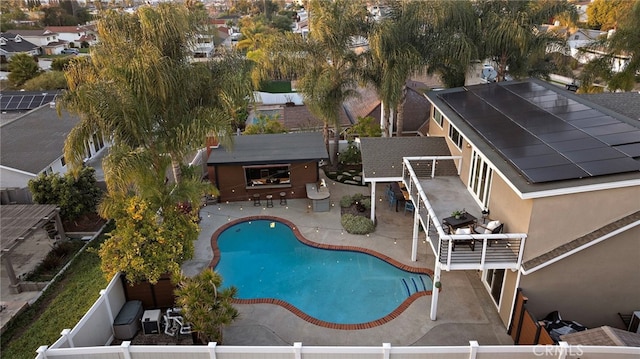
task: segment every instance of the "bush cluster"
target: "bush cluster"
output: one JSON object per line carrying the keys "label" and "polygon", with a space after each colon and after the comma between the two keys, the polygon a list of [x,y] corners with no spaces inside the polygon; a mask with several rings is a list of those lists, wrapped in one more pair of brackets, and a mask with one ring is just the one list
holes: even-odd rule
{"label": "bush cluster", "polygon": [[348,195],[343,196],[340,200],[340,206],[343,208],[347,208],[354,204],[362,204],[366,209],[370,209],[371,207],[371,199],[360,193],[357,193],[353,195],[352,196]]}
{"label": "bush cluster", "polygon": [[361,216],[354,215],[350,214],[344,214],[341,218],[342,225],[348,233],[353,234],[366,234],[371,233],[375,230],[375,226],[373,222],[368,218]]}
{"label": "bush cluster", "polygon": [[78,177],[74,177],[72,173],[67,173],[62,176],[58,173],[46,174],[43,173],[28,182],[29,189],[33,197],[33,201],[39,204],[57,204],[60,208],[60,215],[65,220],[72,220],[87,212],[94,212],[99,201],[102,195],[102,192],[96,183],[95,170],[91,167],[83,167],[79,172]]}

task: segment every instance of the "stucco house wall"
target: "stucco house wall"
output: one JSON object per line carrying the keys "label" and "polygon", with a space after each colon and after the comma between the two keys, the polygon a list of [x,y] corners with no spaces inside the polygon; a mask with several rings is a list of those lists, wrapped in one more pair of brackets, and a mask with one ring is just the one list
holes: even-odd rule
{"label": "stucco house wall", "polygon": [[528,235],[524,256],[524,262],[559,246],[600,228],[638,210],[638,200],[640,196],[640,186],[604,190],[541,198],[534,200],[530,226],[527,231]]}
{"label": "stucco house wall", "polygon": [[541,319],[553,310],[558,310],[563,319],[576,321],[588,327],[607,325],[626,330],[617,313],[629,313],[640,308],[640,262],[638,258],[640,248],[638,240],[640,236],[640,226],[606,240],[528,275],[522,276],[520,284],[529,299],[528,307],[537,318]]}

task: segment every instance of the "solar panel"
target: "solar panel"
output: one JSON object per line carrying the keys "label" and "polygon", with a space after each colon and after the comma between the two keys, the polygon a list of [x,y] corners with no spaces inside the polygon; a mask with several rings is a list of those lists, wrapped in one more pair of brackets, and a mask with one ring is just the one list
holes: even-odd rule
{"label": "solar panel", "polygon": [[640,128],[572,99],[559,92],[530,81],[519,83],[501,83],[468,87],[466,91],[443,93],[438,96],[461,117],[526,178],[532,183],[555,181],[634,171],[640,171],[640,163],[632,158],[640,155]]}
{"label": "solar panel", "polygon": [[37,92],[39,93],[27,92],[13,92],[9,93],[4,93],[0,94],[0,109],[3,111],[26,111],[41,107],[42,106],[55,100],[57,93],[45,93]]}

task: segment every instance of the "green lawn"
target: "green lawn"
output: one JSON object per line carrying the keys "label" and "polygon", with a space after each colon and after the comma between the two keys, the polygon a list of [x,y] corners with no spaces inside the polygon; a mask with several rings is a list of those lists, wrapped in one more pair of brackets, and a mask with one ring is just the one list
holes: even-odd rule
{"label": "green lawn", "polygon": [[56,283],[52,284],[36,303],[16,318],[2,335],[0,349],[2,358],[24,359],[33,359],[36,355],[36,349],[42,345],[50,345],[60,338],[60,332],[64,329],[73,327],[93,304],[99,296],[99,291],[107,286],[107,282],[100,268],[100,259],[97,253],[97,248],[104,238],[103,234],[86,248],[87,249],[78,256],[65,273]]}

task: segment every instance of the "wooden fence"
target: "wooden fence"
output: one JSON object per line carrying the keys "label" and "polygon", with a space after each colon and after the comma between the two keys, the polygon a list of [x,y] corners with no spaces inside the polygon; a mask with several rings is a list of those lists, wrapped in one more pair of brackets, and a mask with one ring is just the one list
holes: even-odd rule
{"label": "wooden fence", "polygon": [[176,287],[171,281],[170,276],[164,276],[160,278],[156,284],[152,284],[145,282],[137,283],[131,286],[125,279],[124,274],[121,279],[125,295],[127,301],[132,300],[141,300],[144,308],[167,308],[174,307],[175,301],[174,291]]}
{"label": "wooden fence", "polygon": [[510,334],[513,340],[515,345],[553,345],[554,341],[549,334],[530,312],[526,309],[527,297],[525,297],[520,289],[518,289],[511,323],[508,330],[508,334]]}

